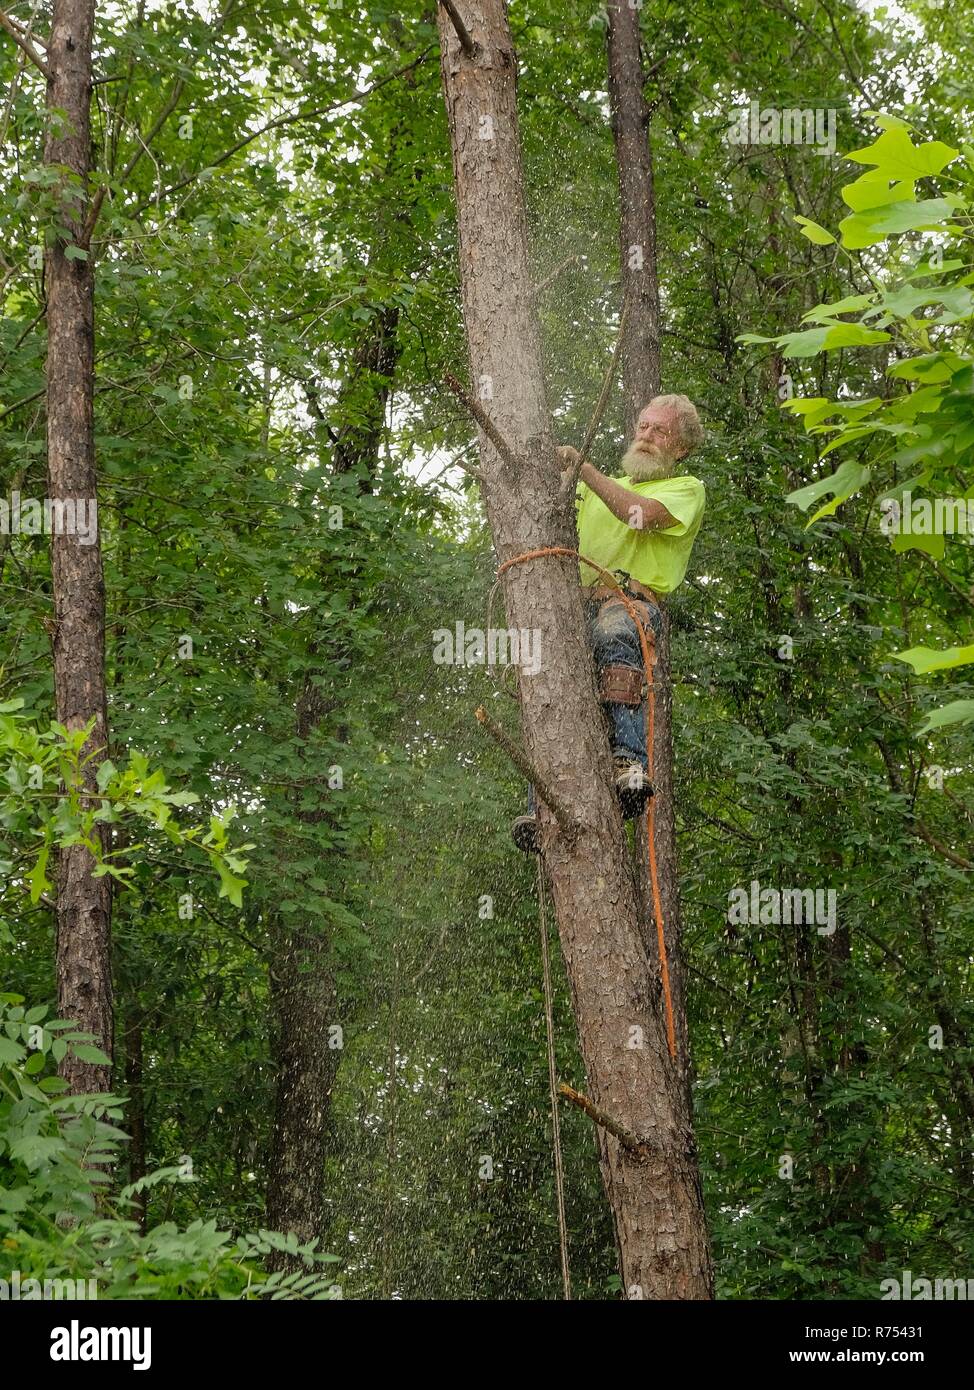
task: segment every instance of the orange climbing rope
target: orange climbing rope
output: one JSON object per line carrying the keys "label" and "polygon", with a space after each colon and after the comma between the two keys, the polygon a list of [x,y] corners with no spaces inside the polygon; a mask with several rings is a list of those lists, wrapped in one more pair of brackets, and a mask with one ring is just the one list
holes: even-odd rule
{"label": "orange climbing rope", "polygon": [[[587,557],[568,547],[548,547],[527,552],[506,561],[497,570],[497,578],[514,565],[534,559],[551,556],[570,557],[588,566],[606,578],[610,586],[618,590],[618,602],[624,605],[635,623],[639,636],[648,693],[646,708],[646,742],[649,779],[652,785],[654,772],[655,686],[654,676],[655,656],[655,636],[646,631],[633,603],[624,592],[615,575]],[[677,1055],[674,1018],[655,845],[655,793],[648,798],[645,820],[652,891],[665,1006],[667,1039],[670,1056],[675,1060]]]}

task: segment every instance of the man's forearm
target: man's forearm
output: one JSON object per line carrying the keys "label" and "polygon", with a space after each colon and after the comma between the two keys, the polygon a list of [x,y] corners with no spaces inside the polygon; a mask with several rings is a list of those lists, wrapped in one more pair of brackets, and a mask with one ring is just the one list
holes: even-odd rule
{"label": "man's forearm", "polygon": [[616,518],[634,530],[649,530],[662,529],[676,524],[676,520],[663,505],[654,499],[644,497],[607,477],[589,463],[585,463],[580,472],[580,479],[594,492]]}

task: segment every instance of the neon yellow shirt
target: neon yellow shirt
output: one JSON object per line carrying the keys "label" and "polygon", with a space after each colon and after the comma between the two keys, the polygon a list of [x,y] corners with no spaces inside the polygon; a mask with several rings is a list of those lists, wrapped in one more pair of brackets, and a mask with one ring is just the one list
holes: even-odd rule
{"label": "neon yellow shirt", "polygon": [[[641,496],[659,501],[676,520],[676,524],[664,530],[638,531],[617,519],[586,484],[580,482],[577,495],[579,551],[610,571],[622,571],[659,594],[671,593],[683,581],[695,537],[700,528],[705,506],[705,487],[700,480],[689,475],[635,482],[623,474],[614,481]],[[606,582],[603,577],[586,565],[581,565],[581,582],[583,586]]]}

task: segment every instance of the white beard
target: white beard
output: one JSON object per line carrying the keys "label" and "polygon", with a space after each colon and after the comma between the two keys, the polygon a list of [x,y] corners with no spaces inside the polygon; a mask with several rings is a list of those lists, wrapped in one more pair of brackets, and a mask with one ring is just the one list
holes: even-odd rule
{"label": "white beard", "polygon": [[621,462],[622,470],[635,482],[646,481],[671,477],[674,473],[677,459],[651,446],[649,450],[632,444],[626,452]]}

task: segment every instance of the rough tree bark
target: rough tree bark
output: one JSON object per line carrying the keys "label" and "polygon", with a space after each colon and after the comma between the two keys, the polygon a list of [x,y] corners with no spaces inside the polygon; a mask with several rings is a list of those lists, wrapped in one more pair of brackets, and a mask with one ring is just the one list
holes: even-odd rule
{"label": "rough tree bark", "polygon": [[623,0],[607,4],[608,82],[611,126],[615,145],[620,199],[620,260],[624,301],[629,307],[625,338],[621,353],[626,436],[632,439],[639,413],[650,398],[660,392],[660,319],[653,159],[649,131],[650,112],[643,94],[644,79],[639,30],[640,10]]}
{"label": "rough tree bark", "polygon": [[[279,916],[270,923],[271,966],[270,973],[273,1024],[272,1053],[276,1070],[275,1103],[266,1205],[266,1224],[273,1230],[296,1233],[302,1242],[324,1235],[324,1175],[331,1096],[340,1054],[329,1046],[329,1027],[338,1021],[327,925],[315,920],[298,929],[289,928]],[[285,1267],[288,1261],[282,1256],[276,1266]]]}
{"label": "rough tree bark", "polygon": [[[624,0],[608,4],[607,51],[611,124],[615,146],[620,198],[620,270],[622,302],[629,306],[620,356],[623,380],[624,423],[627,439],[633,438],[640,411],[653,396],[660,393],[662,376],[655,192],[649,123],[650,114],[644,95],[645,79],[639,29],[640,10]],[[656,790],[656,846],[666,948],[678,1047],[687,1106],[690,1102],[690,1062],[681,938],[681,918],[675,816],[672,732],[672,688],[669,613],[664,609],[663,631],[657,643],[654,775]],[[659,954],[653,914],[646,835],[636,833],[637,862],[648,949],[658,972]]]}
{"label": "rough tree bark", "polygon": [[[91,50],[94,15],[94,0],[54,0],[48,52],[46,165],[64,175],[55,186],[56,222],[70,234],[56,237],[46,251],[48,497],[91,505],[96,498],[93,410],[94,285],[90,247],[82,246],[90,159]],[[95,720],[85,751],[93,755],[85,768],[85,782],[93,788],[108,742],[105,672],[105,597],[100,542],[81,544],[77,533],[50,536],[54,611],[53,652],[57,719],[72,732]],[[58,1012],[92,1033],[109,1057],[114,1052],[111,965],[111,877],[94,878],[94,858],[84,846],[73,846],[59,854],[57,894],[57,944]],[[70,1052],[59,1069],[75,1094],[108,1088],[110,1069],[76,1059]]]}
{"label": "rough tree bark", "polygon": [[[630,1297],[704,1299],[712,1296],[711,1264],[692,1135],[682,1120],[679,1071],[670,1064],[663,1023],[641,934],[636,886],[611,779],[609,751],[597,704],[575,562],[549,557],[515,565],[503,575],[508,625],[534,631],[540,638],[541,664],[536,675],[519,674],[525,753],[566,823],[562,831],[550,807],[541,807],[542,838],[591,1101],[644,1146],[641,1155],[604,1133],[602,1171],[617,1230],[623,1283]],[[505,562],[536,548],[575,545],[572,489],[563,487],[555,458],[542,369],[540,335],[530,277],[516,108],[516,64],[503,0],[469,0],[462,9],[468,35],[462,41],[445,8],[439,9],[442,77],[451,137],[458,215],[464,312],[473,383],[517,459],[506,460],[482,428],[480,442],[484,499],[498,560]]]}

